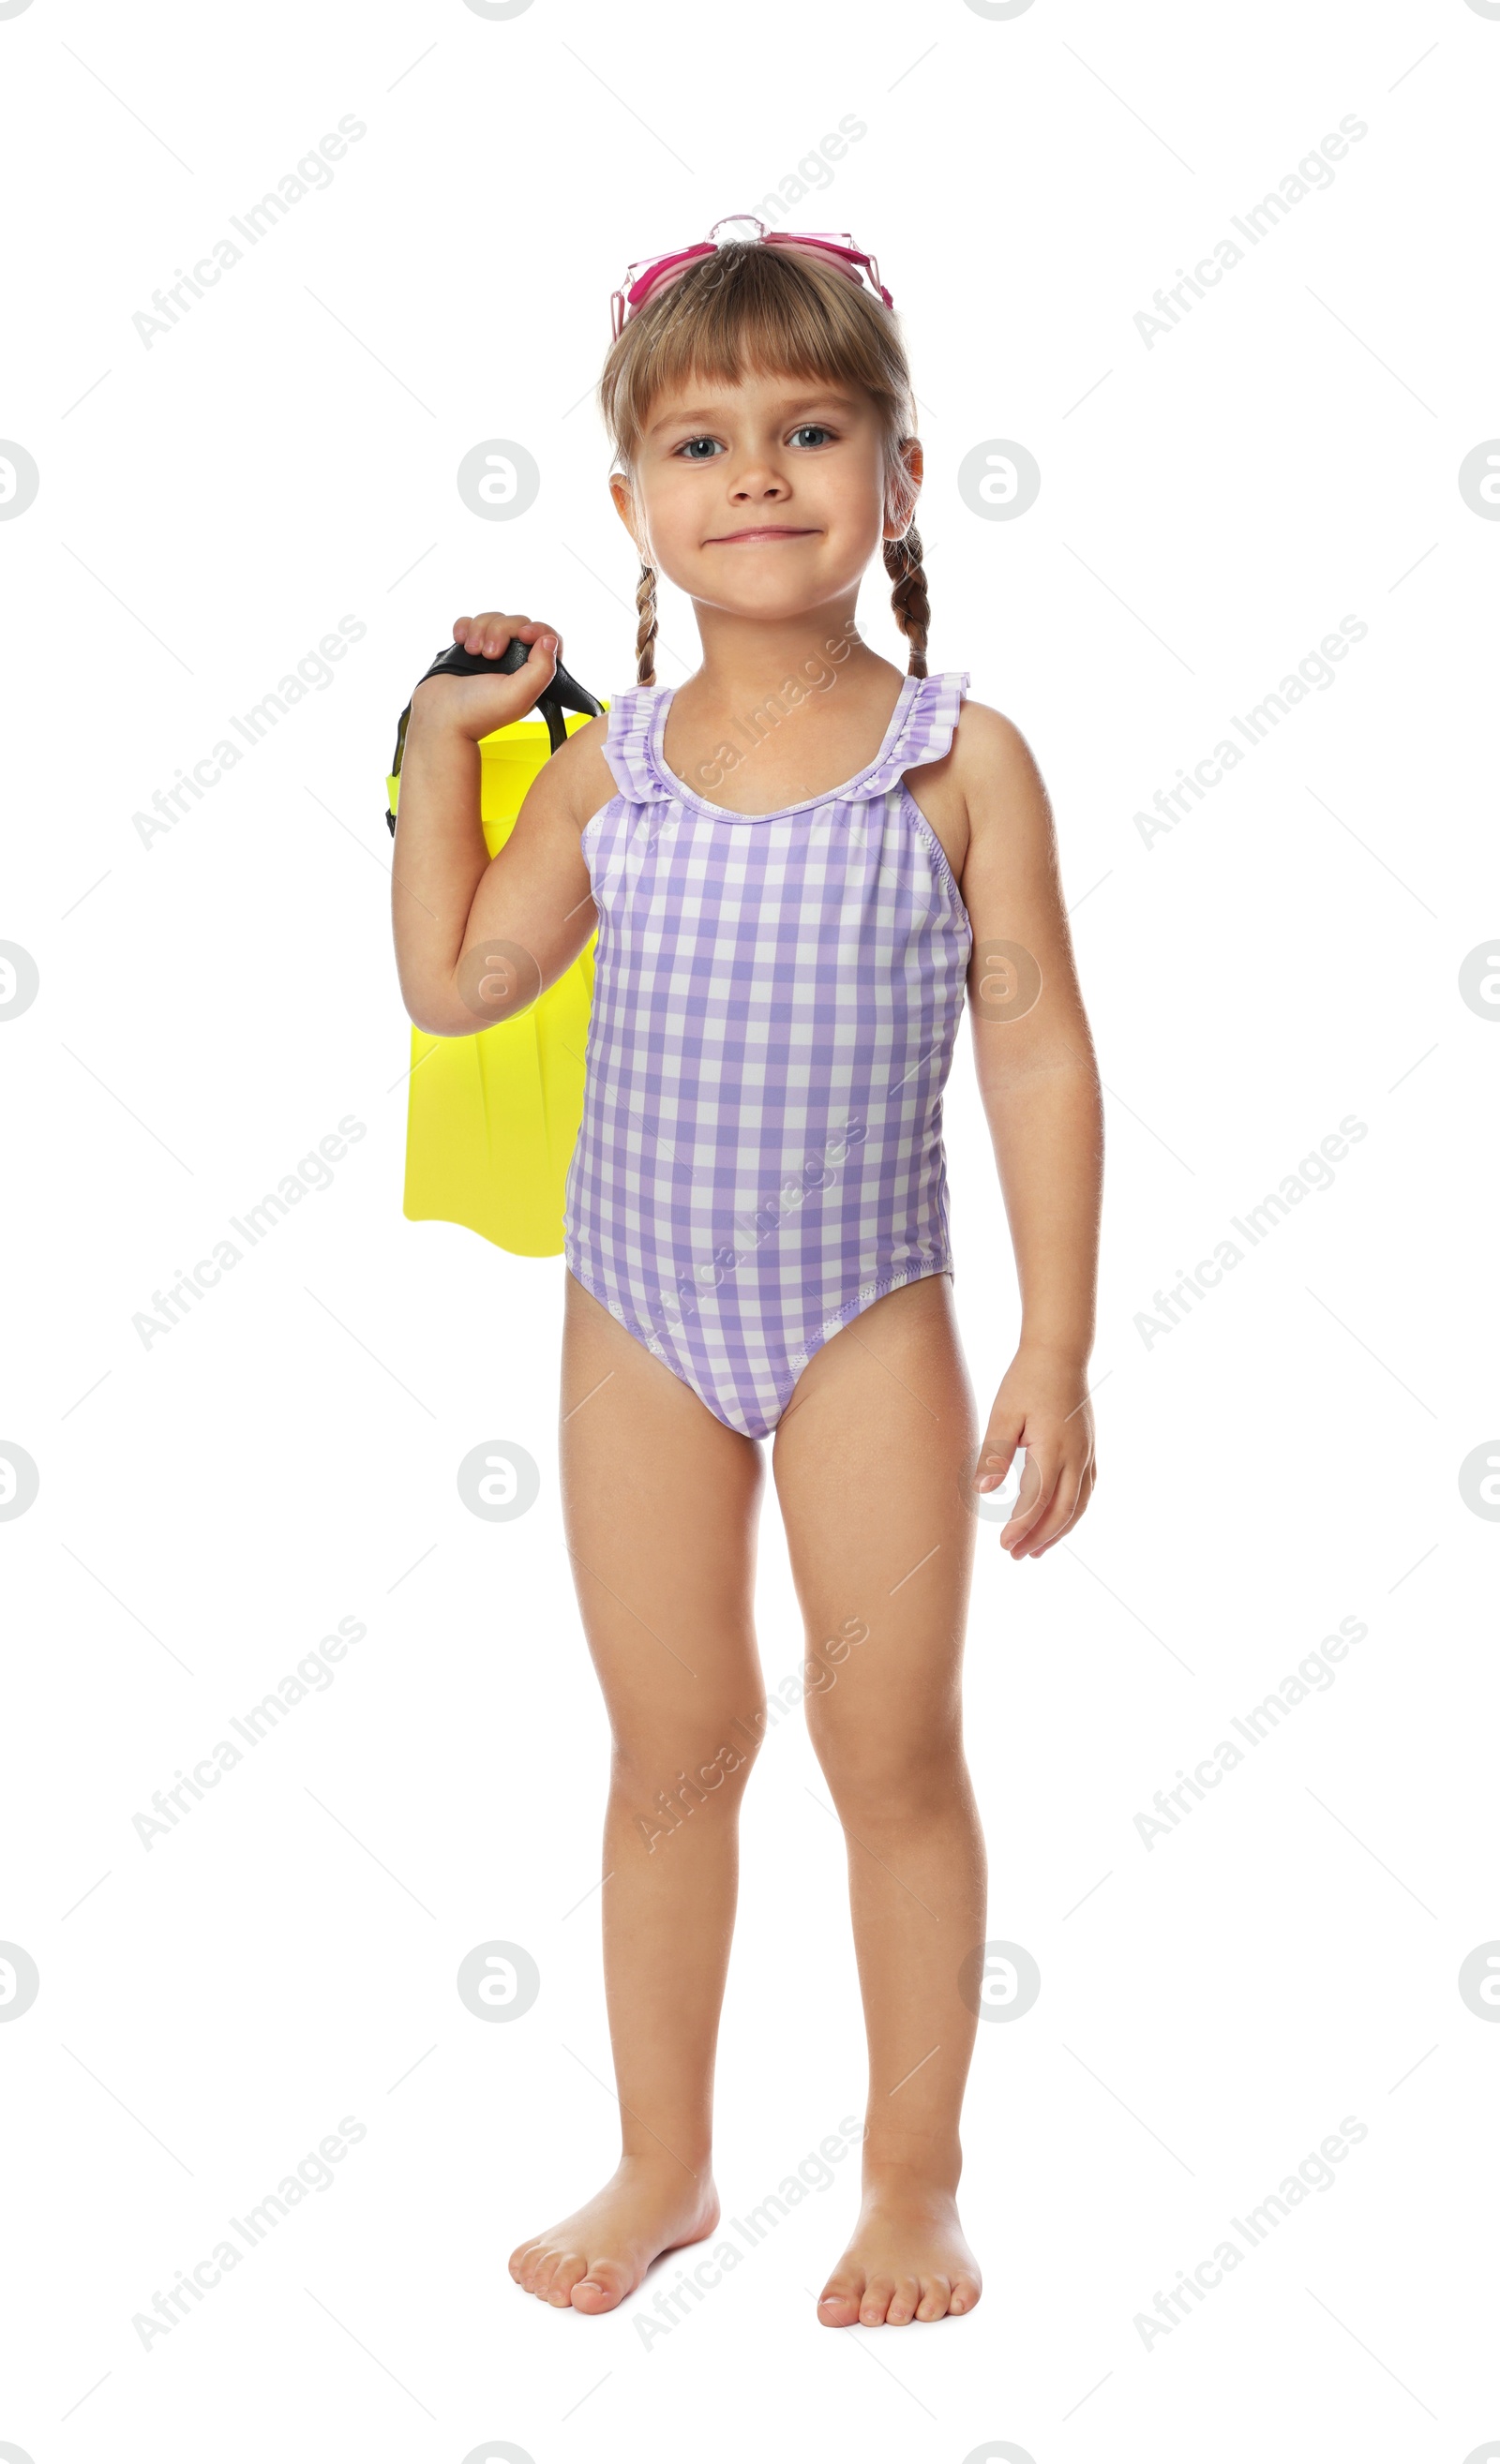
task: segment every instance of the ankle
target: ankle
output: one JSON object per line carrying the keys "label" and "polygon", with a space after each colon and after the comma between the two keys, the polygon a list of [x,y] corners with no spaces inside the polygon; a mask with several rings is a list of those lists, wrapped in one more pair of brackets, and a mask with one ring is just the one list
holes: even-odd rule
{"label": "ankle", "polygon": [[641,2188],[659,2187],[667,2196],[702,2196],[713,2192],[712,2151],[706,2147],[695,2152],[691,2142],[683,2144],[680,2157],[655,2145],[645,2150],[623,2149],[616,2169],[616,2178]]}
{"label": "ankle", "polygon": [[909,2145],[894,2148],[866,2142],[863,2160],[862,2189],[865,2200],[910,2199],[954,2200],[961,2170],[961,2154],[956,2145],[914,2148]]}

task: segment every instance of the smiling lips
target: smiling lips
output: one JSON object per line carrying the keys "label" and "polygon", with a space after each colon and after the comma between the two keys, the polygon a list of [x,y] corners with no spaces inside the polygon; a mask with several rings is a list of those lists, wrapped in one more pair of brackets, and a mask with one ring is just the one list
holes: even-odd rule
{"label": "smiling lips", "polygon": [[756,527],[711,539],[704,544],[722,544],[805,537],[816,535],[812,530],[781,525]]}

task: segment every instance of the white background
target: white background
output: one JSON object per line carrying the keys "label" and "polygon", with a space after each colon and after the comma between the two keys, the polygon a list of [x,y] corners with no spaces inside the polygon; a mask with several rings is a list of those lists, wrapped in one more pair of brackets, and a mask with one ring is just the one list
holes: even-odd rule
{"label": "white background", "polygon": [[[1045,0],[1000,23],[966,6],[629,11],[551,0],[494,23],[460,3],[212,11],[36,0],[0,27],[6,114],[3,433],[35,457],[37,500],[1,530],[9,858],[1,934],[34,956],[41,992],[6,1029],[10,1342],[1,1434],[40,1466],[36,1504],[6,1526],[1,1927],[40,1968],[35,2006],[0,2033],[7,2129],[0,2438],[28,2457],[463,2459],[506,2440],[541,2464],[611,2454],[890,2459],[1302,2456],[1458,2464],[1500,2436],[1493,2214],[1499,2035],[1460,1999],[1459,1962],[1500,1932],[1494,1840],[1495,1528],[1461,1499],[1459,1464],[1495,1435],[1490,1128],[1500,1035],[1458,995],[1460,963],[1490,932],[1495,526],[1460,497],[1459,463],[1500,427],[1492,279],[1499,24],[1465,0],[1275,0],[1253,11]],[[399,709],[460,610],[518,606],[561,626],[571,670],[602,694],[632,681],[634,574],[591,401],[621,272],[759,201],[849,113],[867,132],[788,224],[852,229],[895,293],[922,400],[933,657],[1021,724],[1048,777],[1110,1109],[1095,1503],[1068,1547],[1018,1567],[982,1531],[967,1662],[967,1730],[993,1865],[989,1933],[1030,1949],[1044,1985],[1024,2020],[981,2027],[965,2123],[964,2214],[987,2284],[972,2319],[901,2332],[820,2330],[812,2301],[853,2217],[851,2163],[663,2338],[644,2343],[633,2304],[596,2321],[527,2301],[504,2273],[512,2243],[587,2196],[614,2162],[595,1882],[607,1743],[562,1545],[555,1474],[562,1269],[401,1215],[407,1035],[389,948],[384,781]],[[864,2067],[838,1834],[799,1723],[782,1725],[755,1777],[719,2075],[719,2186],[742,2215],[863,2101]],[[947,1109],[960,1309],[975,1385],[987,1405],[1016,1334],[1014,1275],[964,1033]],[[346,1615],[369,1629],[336,1677],[148,1852],[131,1818]],[[333,1179],[148,1350],[131,1318],[348,1113],[366,1126]],[[335,676],[148,849],[131,820],[348,612],[367,627]],[[335,2178],[147,2351],[130,2323],[347,2114],[366,2126]],[[1215,1794],[1148,1851],[1134,1818],[1348,1616],[1369,1635]],[[333,177],[147,349],[131,320],[347,113],[366,123]],[[1134,818],[1348,614],[1367,637],[1180,825],[1146,846]],[[1369,133],[1247,259],[1149,350],[1132,320],[1350,113]],[[1133,2321],[1350,2115],[1368,2136],[1243,2266],[1148,2350]],[[1189,1318],[1147,1345],[1135,1319],[1351,1113],[1367,1136]],[[454,1991],[459,1958],[496,1937],[529,1948],[543,1983],[524,2019],[482,2026]],[[540,1501],[511,1525],[468,1514],[453,1475],[472,1445],[507,1439],[540,1462]],[[540,495],[514,523],[476,520],[453,484],[462,454],[499,435],[536,455]],[[1043,488],[1023,518],[982,520],[959,496],[961,457],[995,437],[1027,446]],[[773,1498],[767,1498],[759,1617],[772,1683],[803,1656]],[[695,654],[691,611],[667,595],[661,680]],[[869,637],[905,664],[876,573],[861,608]]]}

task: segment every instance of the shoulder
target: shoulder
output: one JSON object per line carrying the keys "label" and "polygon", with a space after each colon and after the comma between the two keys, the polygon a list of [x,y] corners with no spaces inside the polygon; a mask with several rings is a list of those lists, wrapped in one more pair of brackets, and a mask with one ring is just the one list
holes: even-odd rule
{"label": "shoulder", "polygon": [[953,791],[961,802],[969,830],[975,841],[996,830],[1050,833],[1051,806],[1036,759],[1025,736],[1008,716],[986,703],[964,699],[955,727],[949,762]]}
{"label": "shoulder", "polygon": [[920,811],[940,839],[954,873],[962,884],[969,862],[1002,839],[1014,847],[1019,833],[1039,832],[1046,839],[1051,828],[1050,809],[1037,765],[1024,735],[1006,715],[987,704],[962,696],[941,755],[912,769],[907,783]]}
{"label": "shoulder", "polygon": [[1040,773],[1026,739],[1011,719],[991,706],[966,697],[962,701],[953,736],[951,753],[952,769],[958,783],[982,790],[1040,783]]}
{"label": "shoulder", "polygon": [[548,812],[566,817],[580,830],[619,790],[604,751],[609,736],[609,714],[586,720],[544,763],[529,792],[528,801],[543,803]]}
{"label": "shoulder", "polygon": [[1053,880],[1058,863],[1053,813],[1047,788],[1026,737],[1009,717],[987,704],[965,700],[955,731],[950,759],[951,790],[964,816],[966,863],[960,881],[967,900],[1014,891],[1018,882]]}
{"label": "shoulder", "polygon": [[566,743],[551,757],[548,767],[570,781],[593,777],[607,778],[610,775],[605,754],[610,729],[610,715],[607,711],[602,715],[587,719],[583,725],[569,734]]}

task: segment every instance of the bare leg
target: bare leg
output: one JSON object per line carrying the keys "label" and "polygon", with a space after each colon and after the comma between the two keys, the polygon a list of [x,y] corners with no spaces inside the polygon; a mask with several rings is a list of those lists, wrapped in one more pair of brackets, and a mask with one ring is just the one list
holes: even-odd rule
{"label": "bare leg", "polygon": [[[961,1488],[981,1435],[958,1340],[949,1278],[938,1275],[889,1292],[843,1330],[809,1363],[775,1436],[773,1465],[811,1657],[832,1667],[831,1683],[808,1682],[808,1728],[847,1835],[852,1917],[871,2058],[863,2204],[853,2239],[827,2284],[817,2314],[827,2325],[903,2323],[971,2310],[981,2294],[979,2270],[959,2227],[960,2112],[977,2022],[960,1989],[960,1964],[984,1936],[985,1855],[961,1743],[960,1665],[975,1529]],[[864,1625],[869,1633],[830,1658],[827,1640]]]}
{"label": "bare leg", "polygon": [[765,1698],[753,1630],[754,1541],[765,1474],[760,1447],[723,1424],[569,1274],[562,1348],[562,1469],[565,1529],[585,1628],[612,1725],[613,1755],[602,1869],[606,1983],[622,2127],[621,2166],[596,2199],[512,2254],[509,2272],[524,2289],[556,2305],[599,2313],[616,2306],[661,2251],[705,2237],[719,2219],[711,2168],[712,2089],[717,2029],[736,1904],[738,1812]]}

